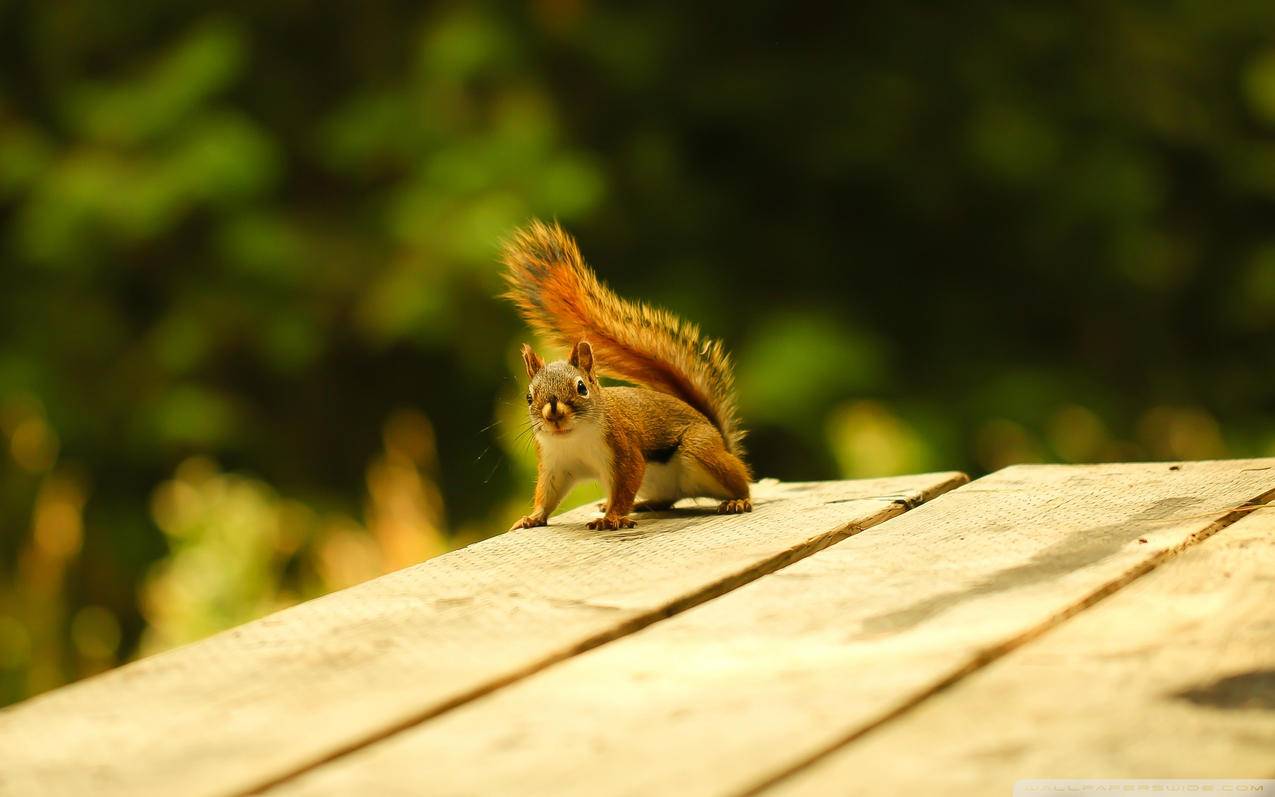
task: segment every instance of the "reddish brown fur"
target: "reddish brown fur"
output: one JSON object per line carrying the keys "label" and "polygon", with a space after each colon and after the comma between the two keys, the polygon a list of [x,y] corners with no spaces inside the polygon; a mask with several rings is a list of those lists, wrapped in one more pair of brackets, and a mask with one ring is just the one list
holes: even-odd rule
{"label": "reddish brown fur", "polygon": [[587,524],[590,529],[615,529],[623,527],[632,527],[636,524],[627,516],[633,509],[635,499],[645,472],[645,465],[638,439],[633,429],[616,418],[614,413],[607,413],[608,426],[606,432],[606,440],[612,451],[612,468],[610,490],[603,517]]}
{"label": "reddish brown fur", "polygon": [[[719,510],[730,513],[752,511],[749,497],[751,475],[745,463],[726,449],[720,434],[700,413],[673,397],[638,388],[604,388],[606,399],[607,440],[613,455],[610,496],[604,507],[605,517],[591,524],[590,528],[615,528],[627,526],[633,522],[626,516],[635,508],[634,501],[647,467],[641,452],[676,445],[683,454],[701,465],[729,497],[723,500]],[[666,507],[672,503],[655,502]]]}
{"label": "reddish brown fur", "polygon": [[[591,529],[614,529],[634,526],[630,517],[647,468],[644,452],[673,451],[681,463],[696,463],[702,475],[688,475],[692,489],[721,497],[720,512],[751,512],[748,468],[738,455],[741,432],[735,417],[731,360],[717,341],[702,340],[697,329],[662,311],[624,301],[602,285],[584,263],[573,240],[559,227],[535,223],[516,234],[506,248],[508,294],[528,321],[540,332],[572,349],[570,362],[596,391],[605,443],[610,453],[609,493],[604,516],[588,524]],[[543,525],[562,496],[554,474],[546,471],[542,456],[538,472],[535,509],[515,527]],[[617,376],[648,388],[601,387],[596,380],[597,372]],[[534,378],[545,362],[524,345],[523,356],[529,376]],[[645,502],[666,509],[679,495]],[[684,489],[678,476],[676,490]]]}
{"label": "reddish brown fur", "polygon": [[506,245],[503,256],[509,290],[505,295],[537,331],[568,349],[581,339],[592,343],[600,372],[676,396],[700,412],[723,436],[728,451],[739,453],[742,434],[735,416],[731,360],[718,341],[701,338],[699,330],[664,311],[623,300],[600,282],[584,261],[574,240],[557,224],[550,226],[537,221],[515,234]]}

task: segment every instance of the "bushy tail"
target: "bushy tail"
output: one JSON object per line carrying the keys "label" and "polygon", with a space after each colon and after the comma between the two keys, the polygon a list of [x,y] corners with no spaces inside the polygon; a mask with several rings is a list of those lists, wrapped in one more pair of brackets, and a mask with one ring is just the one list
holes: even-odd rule
{"label": "bushy tail", "polygon": [[556,222],[551,226],[536,220],[514,233],[504,246],[502,261],[509,268],[504,276],[510,290],[503,296],[512,300],[528,323],[541,334],[569,350],[580,339],[588,340],[594,348],[596,367],[602,373],[678,397],[705,415],[720,432],[730,452],[738,454],[743,433],[738,427],[731,360],[719,341],[701,337],[698,328],[663,310],[624,300],[600,282],[584,261],[574,240]]}

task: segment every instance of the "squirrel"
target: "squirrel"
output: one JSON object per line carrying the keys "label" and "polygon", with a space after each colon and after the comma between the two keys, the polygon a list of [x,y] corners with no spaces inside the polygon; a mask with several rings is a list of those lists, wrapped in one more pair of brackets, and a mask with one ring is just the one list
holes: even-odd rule
{"label": "squirrel", "polygon": [[[582,258],[575,241],[558,225],[533,221],[506,240],[502,255],[508,289],[505,295],[534,330],[571,351],[568,360],[547,363],[525,343],[521,355],[530,381],[526,397],[538,458],[534,508],[510,529],[542,526],[575,482],[589,477],[600,480],[607,493],[603,516],[586,523],[594,531],[635,527],[630,511],[664,511],[685,496],[719,498],[718,513],[751,512],[749,469],[742,459],[742,433],[736,413],[732,364],[720,341],[702,338],[698,329],[666,311],[622,299],[602,283]],[[599,376],[615,377],[638,386],[602,386]]]}

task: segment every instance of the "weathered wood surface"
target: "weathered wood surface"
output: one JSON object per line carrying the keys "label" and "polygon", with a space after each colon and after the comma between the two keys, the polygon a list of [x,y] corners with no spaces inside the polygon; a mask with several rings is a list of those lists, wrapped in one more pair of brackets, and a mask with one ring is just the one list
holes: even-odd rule
{"label": "weathered wood surface", "polygon": [[753,514],[722,518],[708,508],[644,518],[635,530],[593,533],[583,528],[586,508],[543,528],[509,533],[365,584],[304,604],[190,646],[155,656],[0,712],[0,794],[232,794],[259,787],[447,709],[545,666],[715,596],[899,513],[964,481],[958,473],[858,481],[759,486]]}
{"label": "weathered wood surface", "polygon": [[[1003,470],[672,619],[554,666],[473,702],[283,783],[270,794],[740,794],[766,787],[901,713],[1092,604],[1239,517],[1236,507],[1275,494],[1275,460],[1160,465],[1026,466]],[[855,793],[857,779],[825,793]],[[1120,719],[1093,717],[1094,728]]]}
{"label": "weathered wood surface", "polygon": [[999,661],[766,792],[767,797],[820,797],[831,794],[887,795],[932,793],[940,783],[942,795],[1010,795],[1015,780],[1044,777],[1095,778],[1275,778],[1275,508],[1257,510],[1039,639],[1028,643]]}

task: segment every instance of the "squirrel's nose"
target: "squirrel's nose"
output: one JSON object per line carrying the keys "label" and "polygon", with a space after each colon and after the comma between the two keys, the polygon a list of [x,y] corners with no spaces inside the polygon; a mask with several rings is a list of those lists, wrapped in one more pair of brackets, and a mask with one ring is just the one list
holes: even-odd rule
{"label": "squirrel's nose", "polygon": [[550,419],[560,414],[560,410],[556,396],[550,396],[542,409],[542,414],[546,419]]}

